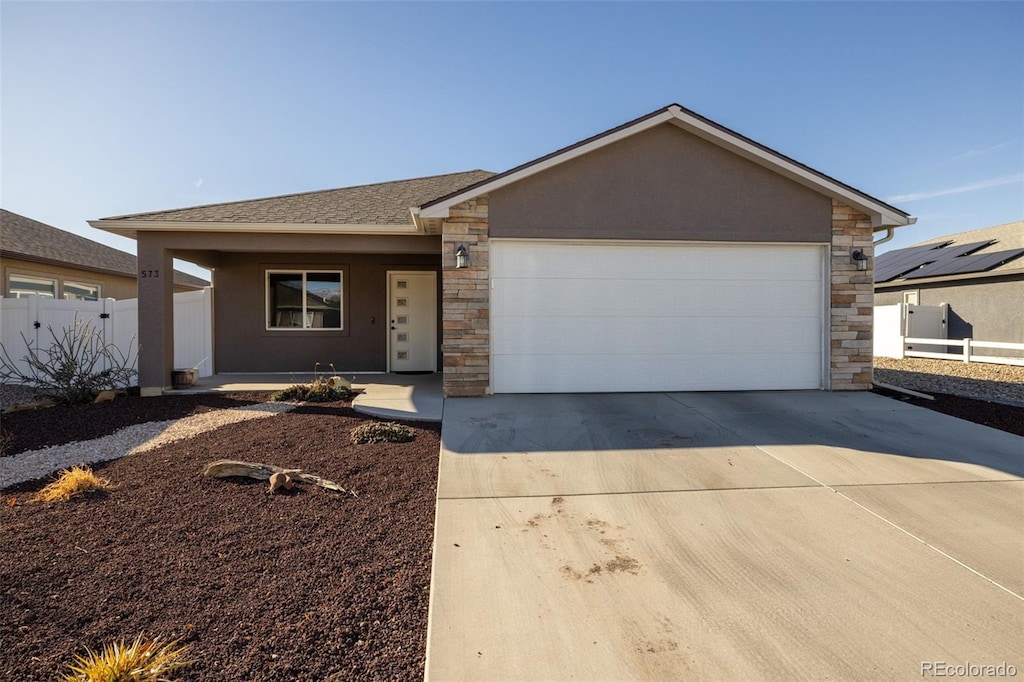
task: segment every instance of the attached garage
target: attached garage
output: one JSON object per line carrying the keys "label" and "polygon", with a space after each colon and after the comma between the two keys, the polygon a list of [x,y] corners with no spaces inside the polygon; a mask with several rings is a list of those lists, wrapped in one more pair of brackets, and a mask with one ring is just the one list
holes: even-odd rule
{"label": "attached garage", "polygon": [[680,242],[580,242],[549,240],[494,240],[491,244],[491,348],[492,390],[496,393],[815,389],[825,387],[827,283],[826,246],[809,244],[699,244]]}

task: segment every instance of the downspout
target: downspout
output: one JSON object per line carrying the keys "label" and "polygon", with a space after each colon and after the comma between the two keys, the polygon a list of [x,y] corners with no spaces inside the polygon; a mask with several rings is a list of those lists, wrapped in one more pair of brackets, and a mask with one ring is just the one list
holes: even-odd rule
{"label": "downspout", "polygon": [[[881,244],[885,243],[891,240],[894,236],[894,231],[895,227],[886,227],[886,235],[882,238],[873,242],[873,246],[877,246]],[[908,221],[905,225],[914,225],[917,221],[917,217],[908,217]]]}
{"label": "downspout", "polygon": [[886,235],[882,238],[878,240],[873,241],[873,246],[877,247],[879,245],[889,241],[894,237],[894,228],[889,226],[886,230]]}

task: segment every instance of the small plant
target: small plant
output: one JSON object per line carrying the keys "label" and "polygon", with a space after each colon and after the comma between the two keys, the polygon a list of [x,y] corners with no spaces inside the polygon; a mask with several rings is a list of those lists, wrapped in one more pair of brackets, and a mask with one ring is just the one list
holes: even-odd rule
{"label": "small plant", "polygon": [[319,373],[320,362],[314,364],[314,378],[311,384],[297,384],[273,394],[270,400],[277,401],[323,402],[331,402],[349,399],[352,395],[349,382],[337,375],[333,363],[329,363],[332,373],[330,377]]}
{"label": "small plant", "polygon": [[272,394],[271,399],[275,401],[324,402],[331,402],[351,398],[351,391],[343,386],[334,386],[324,380],[317,379],[312,384],[298,384]]}
{"label": "small plant", "polygon": [[140,636],[128,645],[124,641],[107,645],[98,653],[87,648],[85,656],[76,655],[75,662],[68,665],[70,672],[63,677],[63,682],[171,682],[168,674],[191,663],[183,658],[189,646],[178,646],[178,639],[165,644],[158,638],[147,640]]}
{"label": "small plant", "polygon": [[33,501],[48,503],[66,501],[75,496],[96,491],[105,491],[113,489],[111,482],[107,479],[96,476],[89,468],[76,466],[68,470],[63,470],[57,479],[43,488],[33,497]]}
{"label": "small plant", "polygon": [[101,332],[96,329],[90,321],[81,321],[76,316],[71,326],[63,328],[59,334],[52,326],[47,326],[53,343],[44,350],[21,334],[28,353],[22,359],[26,370],[10,357],[7,349],[0,343],[0,381],[31,385],[63,405],[90,402],[99,391],[122,388],[129,385],[136,374],[133,352],[134,338],[126,355],[115,345],[105,341]]}
{"label": "small plant", "polygon": [[414,431],[407,426],[393,422],[367,422],[353,429],[351,433],[352,442],[357,444],[378,443],[402,443],[412,441],[415,437]]}

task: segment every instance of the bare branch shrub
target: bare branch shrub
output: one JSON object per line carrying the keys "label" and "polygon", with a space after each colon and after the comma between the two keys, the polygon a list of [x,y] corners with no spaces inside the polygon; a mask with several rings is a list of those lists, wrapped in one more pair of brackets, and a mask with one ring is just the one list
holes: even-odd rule
{"label": "bare branch shrub", "polygon": [[44,350],[21,334],[28,354],[21,358],[28,368],[24,372],[11,357],[5,347],[0,343],[0,382],[29,384],[61,404],[72,404],[91,401],[98,391],[129,387],[137,373],[134,367],[134,336],[125,354],[115,344],[107,343],[91,322],[79,320],[76,314],[73,324],[56,332],[52,326],[47,327],[53,343]]}

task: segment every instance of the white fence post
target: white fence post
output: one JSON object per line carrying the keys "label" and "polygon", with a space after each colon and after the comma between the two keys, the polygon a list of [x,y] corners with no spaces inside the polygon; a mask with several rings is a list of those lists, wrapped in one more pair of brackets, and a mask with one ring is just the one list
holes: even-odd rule
{"label": "white fence post", "polygon": [[972,338],[963,338],[963,363],[970,363],[971,347]]}
{"label": "white fence post", "polygon": [[900,335],[898,347],[895,354],[894,354],[897,359],[905,359],[906,343],[906,336]]}

